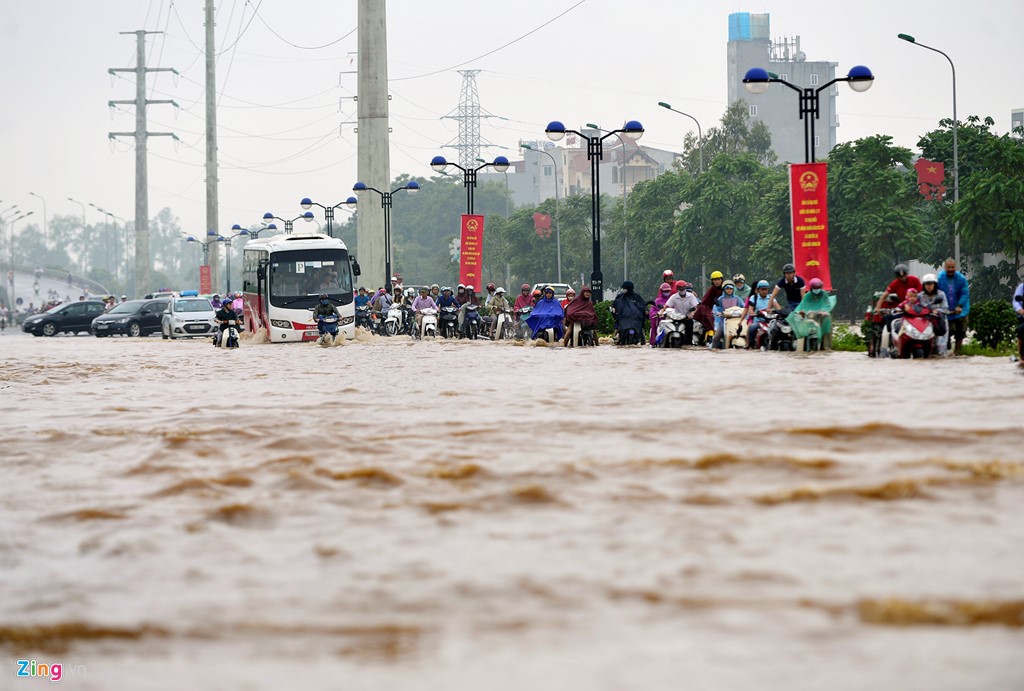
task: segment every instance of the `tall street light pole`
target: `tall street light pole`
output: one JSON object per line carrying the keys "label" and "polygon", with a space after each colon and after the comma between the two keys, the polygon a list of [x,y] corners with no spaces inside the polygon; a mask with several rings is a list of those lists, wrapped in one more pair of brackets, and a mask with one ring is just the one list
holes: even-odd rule
{"label": "tall street light pole", "polygon": [[554,156],[548,152],[525,143],[520,145],[522,148],[546,155],[550,158],[552,162],[555,180],[555,216],[556,234],[557,282],[562,284],[562,267],[560,245],[560,230],[558,209],[559,201],[558,167]]}
{"label": "tall street light pole", "polygon": [[700,123],[694,116],[674,108],[669,104],[665,102],[658,102],[658,105],[666,109],[689,118],[693,120],[697,126],[698,130],[699,160],[699,169],[702,174],[704,171],[703,140],[702,129]]}
{"label": "tall street light pole", "polygon": [[40,195],[34,192],[29,192],[28,194],[37,198],[43,203],[43,240],[44,248],[47,248],[48,236],[48,231],[47,208],[46,200]]}
{"label": "tall street light pole", "polygon": [[438,155],[432,158],[430,165],[433,170],[440,173],[444,173],[449,165],[463,171],[463,181],[467,191],[467,214],[474,214],[474,192],[477,182],[477,172],[487,167],[492,167],[499,173],[507,171],[510,164],[507,158],[503,156],[496,157],[493,162],[485,162],[474,168],[466,168],[456,163],[447,161],[443,156]]}
{"label": "tall street light pole", "polygon": [[230,294],[231,268],[232,240],[237,237],[243,237],[248,238],[252,235],[249,230],[244,228],[238,224],[233,224],[231,230],[236,232],[229,236],[223,237],[225,249],[226,265],[226,292]]}
{"label": "tall street light pole", "polygon": [[411,179],[407,184],[389,192],[379,190],[362,182],[358,182],[352,187],[355,193],[370,191],[377,193],[381,198],[382,207],[384,211],[384,244],[385,266],[385,290],[390,293],[392,289],[391,252],[391,213],[393,196],[397,191],[406,190],[412,195],[420,190],[420,184]]}
{"label": "tall street light pole", "polygon": [[[622,146],[622,161],[620,167],[620,176],[622,188],[623,212],[623,281],[628,280],[628,238],[627,215],[627,193],[625,177],[626,167],[626,143],[620,134],[615,134]],[[586,127],[599,131],[607,131],[597,125],[589,122]]]}
{"label": "tall street light pole", "polygon": [[592,214],[593,270],[591,276],[592,299],[595,303],[603,299],[603,275],[601,271],[600,246],[600,200],[599,163],[603,156],[603,140],[622,132],[636,141],[644,134],[643,126],[637,120],[629,120],[621,129],[612,131],[602,136],[588,136],[578,131],[569,129],[560,121],[551,121],[544,130],[551,141],[559,141],[568,133],[574,134],[587,141],[587,157],[591,164]]}
{"label": "tall street light pole", "polygon": [[854,92],[864,92],[870,88],[874,79],[873,75],[867,67],[859,65],[852,67],[847,76],[833,79],[819,87],[798,87],[762,68],[752,68],[748,70],[743,80],[746,89],[752,94],[757,95],[765,93],[771,83],[779,83],[797,92],[799,96],[799,116],[804,122],[805,163],[812,163],[815,159],[814,125],[820,114],[820,93],[838,82],[847,82]]}
{"label": "tall street light pole", "polygon": [[[956,77],[955,66],[949,55],[939,49],[917,42],[914,36],[901,33],[898,38],[928,50],[941,54],[949,62],[952,72],[952,95],[953,117],[953,172],[954,194],[954,208],[959,200],[958,142],[958,134],[959,124],[957,118]],[[958,221],[954,221],[955,228],[954,243],[954,256],[959,269],[960,263],[960,237]]]}

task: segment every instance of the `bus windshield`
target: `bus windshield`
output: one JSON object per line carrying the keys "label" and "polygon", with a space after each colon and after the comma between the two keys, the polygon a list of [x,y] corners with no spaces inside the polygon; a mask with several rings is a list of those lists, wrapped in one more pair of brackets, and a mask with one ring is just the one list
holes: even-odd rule
{"label": "bus windshield", "polygon": [[273,253],[270,263],[270,280],[269,289],[271,306],[298,309],[309,309],[316,305],[320,293],[327,293],[335,304],[347,304],[353,301],[352,285],[348,253],[345,249],[297,249]]}

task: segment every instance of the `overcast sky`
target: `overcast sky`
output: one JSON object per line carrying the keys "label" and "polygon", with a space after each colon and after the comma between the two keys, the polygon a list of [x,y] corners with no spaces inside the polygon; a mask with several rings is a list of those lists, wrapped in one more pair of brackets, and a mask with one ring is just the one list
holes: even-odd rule
{"label": "overcast sky", "polygon": [[[481,135],[495,145],[484,156],[518,156],[519,140],[544,139],[544,125],[555,118],[575,127],[591,121],[608,128],[636,118],[646,127],[643,144],[676,150],[693,122],[656,106],[661,99],[697,117],[705,129],[715,124],[726,107],[727,14],[737,11],[771,14],[772,37],[799,35],[807,59],[839,62],[838,75],[857,63],[869,66],[877,76],[873,88],[861,95],[842,87],[837,102],[840,142],[883,132],[913,149],[919,136],[951,113],[951,73],[943,57],[896,39],[900,31],[948,52],[957,65],[958,115],[991,115],[999,132],[1008,131],[1011,108],[1024,107],[1024,81],[1019,77],[1022,0],[901,2],[870,0],[853,3],[796,0],[711,2],[684,0],[516,0],[512,2],[392,0],[388,5],[392,174],[430,175],[429,158],[439,153],[455,159],[456,122],[439,118],[457,110],[462,80],[457,69],[481,69],[477,79],[482,109],[508,120],[484,120]],[[177,68],[183,76],[150,75],[150,98],[177,100],[182,110],[158,104],[149,108],[149,131],[176,131],[182,142],[153,137],[149,143],[150,216],[169,206],[189,232],[205,231],[203,0],[0,0],[0,64],[4,65],[0,125],[4,165],[0,169],[0,210],[16,203],[42,221],[42,203],[27,192],[46,198],[49,216],[82,213],[67,197],[94,203],[130,220],[135,216],[133,139],[109,143],[107,132],[134,130],[133,108],[108,109],[106,101],[134,99],[134,75],[108,76],[107,68],[135,66],[135,38],[117,33],[143,28],[166,33],[148,38],[148,65]],[[354,107],[356,32],[356,0],[221,0],[217,10],[220,230],[257,222],[267,210],[288,218],[299,215],[301,196],[332,204],[346,199],[356,178]],[[536,29],[533,33],[485,57],[480,57]],[[101,216],[89,207],[90,224]]]}

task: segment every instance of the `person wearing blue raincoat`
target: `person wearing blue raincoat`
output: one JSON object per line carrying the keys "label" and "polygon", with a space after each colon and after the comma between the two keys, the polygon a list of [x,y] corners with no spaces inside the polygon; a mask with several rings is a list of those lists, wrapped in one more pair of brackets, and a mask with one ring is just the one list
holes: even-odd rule
{"label": "person wearing blue raincoat", "polygon": [[558,339],[563,339],[563,326],[564,313],[560,302],[554,298],[554,291],[551,286],[547,286],[527,320],[527,324],[536,339],[538,333],[547,329],[555,329]]}

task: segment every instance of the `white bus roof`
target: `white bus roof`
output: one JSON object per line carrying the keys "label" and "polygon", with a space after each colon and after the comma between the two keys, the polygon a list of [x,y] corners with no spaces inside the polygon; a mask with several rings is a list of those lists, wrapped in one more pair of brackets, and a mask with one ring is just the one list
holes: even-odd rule
{"label": "white bus roof", "polygon": [[291,234],[280,234],[265,238],[250,239],[245,245],[245,249],[266,249],[272,252],[294,249],[327,248],[347,249],[345,243],[339,238],[333,238],[325,234],[313,233],[295,233]]}

